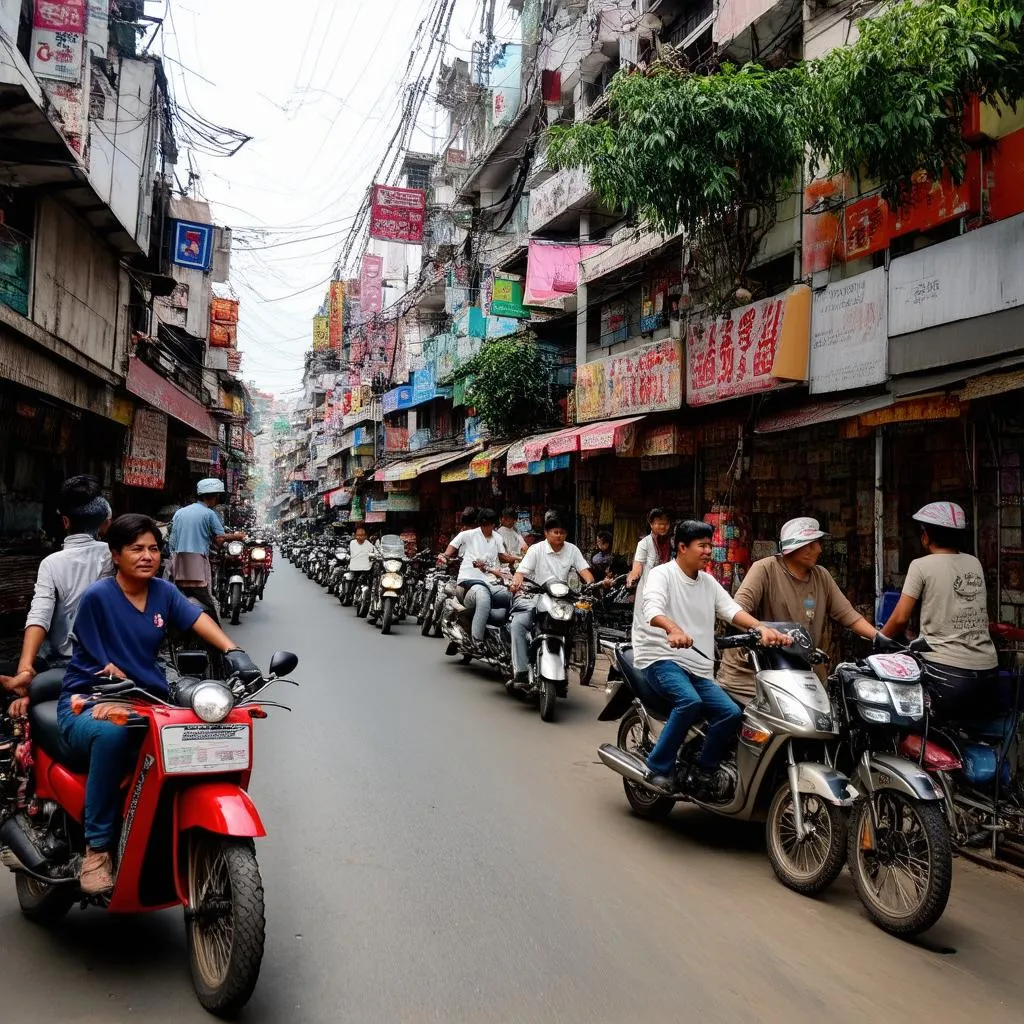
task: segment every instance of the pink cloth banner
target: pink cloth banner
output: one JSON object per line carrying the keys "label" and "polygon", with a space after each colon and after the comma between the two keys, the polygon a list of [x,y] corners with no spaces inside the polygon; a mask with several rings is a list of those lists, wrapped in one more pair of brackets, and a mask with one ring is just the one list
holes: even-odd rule
{"label": "pink cloth banner", "polygon": [[360,312],[364,318],[382,311],[383,257],[367,253],[362,258],[360,277]]}
{"label": "pink cloth banner", "polygon": [[604,245],[551,244],[537,241],[530,241],[529,246],[525,297],[523,302],[527,305],[535,305],[561,299],[576,292],[579,279],[579,262],[605,249]]}

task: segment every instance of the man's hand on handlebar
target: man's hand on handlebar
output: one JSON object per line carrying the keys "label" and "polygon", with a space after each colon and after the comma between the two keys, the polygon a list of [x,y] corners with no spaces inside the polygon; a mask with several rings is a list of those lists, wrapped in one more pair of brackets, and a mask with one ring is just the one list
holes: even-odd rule
{"label": "man's hand on handlebar", "polygon": [[694,640],[682,629],[677,627],[667,632],[667,640],[670,647],[678,649],[687,649],[693,646]]}
{"label": "man's hand on handlebar", "polygon": [[118,667],[112,663],[108,663],[103,669],[96,673],[97,676],[106,677],[113,680],[123,680],[127,679],[126,674]]}
{"label": "man's hand on handlebar", "polygon": [[762,646],[769,647],[782,646],[787,647],[793,643],[792,639],[789,635],[769,627],[762,626],[755,627],[755,631],[759,633]]}

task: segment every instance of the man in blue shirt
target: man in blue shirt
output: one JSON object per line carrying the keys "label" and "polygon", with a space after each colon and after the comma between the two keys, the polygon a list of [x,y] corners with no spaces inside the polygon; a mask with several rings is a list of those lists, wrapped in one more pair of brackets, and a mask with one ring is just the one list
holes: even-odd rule
{"label": "man in blue shirt", "polygon": [[182,592],[197,599],[214,619],[218,620],[215,603],[211,593],[212,575],[209,553],[212,545],[221,545],[230,540],[245,540],[244,532],[228,533],[213,507],[221,501],[225,491],[224,482],[216,478],[205,478],[197,484],[197,501],[174,513],[168,547],[171,553],[173,579]]}

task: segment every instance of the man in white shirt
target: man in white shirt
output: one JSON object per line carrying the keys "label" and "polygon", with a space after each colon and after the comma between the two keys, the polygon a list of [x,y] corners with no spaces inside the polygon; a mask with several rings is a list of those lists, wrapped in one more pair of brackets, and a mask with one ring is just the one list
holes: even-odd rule
{"label": "man in white shirt", "polygon": [[788,645],[791,638],[762,625],[742,608],[705,569],[711,559],[713,528],[704,522],[689,520],[678,523],[673,534],[674,560],[651,570],[646,578],[642,620],[633,626],[634,665],[645,672],[647,683],[672,704],[672,710],[647,761],[650,785],[670,793],[680,788],[674,777],[678,752],[698,714],[702,711],[709,726],[695,775],[684,784],[695,792],[715,791],[714,777],[742,716],[741,709],[713,679],[714,630],[717,617],[742,629],[759,629],[765,646]]}
{"label": "man in white shirt", "polygon": [[504,543],[507,553],[520,558],[526,551],[528,546],[524,538],[515,528],[517,517],[515,509],[509,507],[502,510],[498,532]]}
{"label": "man in white shirt", "polygon": [[[579,547],[566,541],[567,531],[563,522],[555,511],[545,514],[545,540],[534,544],[527,551],[519,565],[509,589],[515,594],[519,592],[527,579],[540,586],[552,579],[566,582],[574,569],[586,583],[594,583],[594,577]],[[514,682],[520,684],[528,680],[530,632],[534,621],[536,601],[535,597],[518,597],[514,603],[511,627]]]}
{"label": "man in white shirt", "polygon": [[374,544],[368,540],[365,525],[359,524],[355,527],[354,538],[350,543],[349,555],[350,554],[349,568],[350,572],[368,572],[371,567],[371,555],[375,552],[376,548]]}
{"label": "man in white shirt", "polygon": [[507,552],[503,540],[495,529],[497,517],[493,509],[483,508],[477,512],[477,528],[460,532],[449,544],[444,556],[449,559],[461,557],[458,581],[466,593],[475,590],[471,633],[474,641],[479,645],[484,640],[489,616],[493,607],[510,607],[511,596],[490,571],[503,563],[508,564],[515,561],[515,557]]}

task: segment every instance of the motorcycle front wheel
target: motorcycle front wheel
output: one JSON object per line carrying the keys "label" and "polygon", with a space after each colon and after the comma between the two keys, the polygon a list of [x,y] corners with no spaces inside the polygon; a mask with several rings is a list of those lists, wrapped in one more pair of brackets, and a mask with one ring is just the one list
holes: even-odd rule
{"label": "motorcycle front wheel", "polygon": [[395,598],[384,598],[382,603],[381,624],[381,631],[382,635],[388,635],[391,631],[394,615]]}
{"label": "motorcycle front wheel", "polygon": [[811,830],[802,840],[797,834],[791,789],[787,780],[780,786],[771,803],[766,822],[766,837],[769,860],[777,877],[787,888],[805,895],[813,895],[824,891],[838,878],[845,862],[847,850],[847,822],[842,809],[814,794],[799,793],[804,824]]}
{"label": "motorcycle front wheel", "polygon": [[427,594],[424,600],[420,620],[421,635],[425,637],[430,636],[433,628],[435,594],[435,590],[433,587]]}
{"label": "motorcycle front wheel", "polygon": [[922,802],[890,790],[882,790],[874,795],[878,824],[877,832],[873,826],[869,801],[862,800],[854,810],[849,830],[848,863],[858,896],[874,923],[888,933],[899,936],[914,936],[932,927],[943,914],[950,894],[952,870],[952,851],[948,828],[938,803]]}
{"label": "motorcycle front wheel", "polygon": [[239,624],[242,605],[242,585],[238,583],[231,584],[229,597],[230,609],[230,620],[232,625]]}
{"label": "motorcycle front wheel", "polygon": [[359,603],[356,609],[357,617],[364,618],[368,615],[370,604],[370,594],[367,592]]}
{"label": "motorcycle front wheel", "polygon": [[557,702],[557,691],[555,682],[541,678],[539,686],[539,710],[542,721],[552,723],[555,719],[555,713]]}
{"label": "motorcycle front wheel", "polygon": [[186,910],[186,936],[193,984],[200,1003],[208,1011],[220,1017],[234,1017],[249,1000],[258,980],[265,943],[265,926],[263,886],[252,842],[193,831],[189,840],[188,879],[189,906]]}

